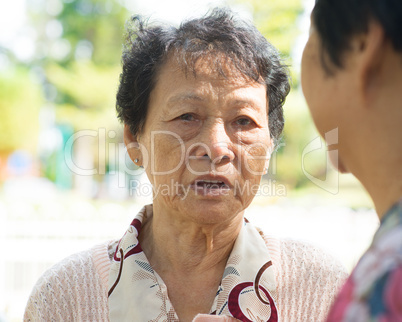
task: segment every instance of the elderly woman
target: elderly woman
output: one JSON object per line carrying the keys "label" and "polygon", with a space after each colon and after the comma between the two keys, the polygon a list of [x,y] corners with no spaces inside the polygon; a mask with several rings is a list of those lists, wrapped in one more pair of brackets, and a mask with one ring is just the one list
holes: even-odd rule
{"label": "elderly woman", "polygon": [[48,271],[38,282],[29,300],[25,316],[29,320],[192,321],[198,313],[230,317],[243,321],[318,321],[323,320],[345,275],[341,265],[331,257],[311,246],[296,241],[276,239],[267,235],[244,219],[244,212],[253,200],[262,176],[267,170],[270,153],[283,128],[282,105],[289,90],[287,71],[280,61],[278,53],[253,26],[237,19],[227,10],[214,10],[210,15],[185,22],[179,27],[147,26],[135,17],[129,27],[127,41],[123,56],[123,66],[117,98],[117,111],[124,124],[124,138],[128,153],[137,166],[143,167],[154,188],[153,204],[145,206],[135,217],[122,238],[68,258]]}

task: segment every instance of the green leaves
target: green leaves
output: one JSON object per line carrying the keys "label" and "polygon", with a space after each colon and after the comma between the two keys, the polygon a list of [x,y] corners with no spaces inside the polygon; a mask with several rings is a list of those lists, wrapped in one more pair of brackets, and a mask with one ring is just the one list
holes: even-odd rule
{"label": "green leaves", "polygon": [[0,154],[6,154],[18,148],[21,148],[31,152],[36,152],[39,127],[38,120],[39,111],[40,107],[43,103],[39,84],[32,82],[32,79],[27,69],[19,67],[0,74],[0,111],[1,115],[0,120]]}

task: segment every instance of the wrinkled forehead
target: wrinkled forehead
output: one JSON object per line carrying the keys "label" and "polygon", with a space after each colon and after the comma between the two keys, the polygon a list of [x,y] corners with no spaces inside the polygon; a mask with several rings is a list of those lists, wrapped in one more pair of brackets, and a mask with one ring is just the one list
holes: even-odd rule
{"label": "wrinkled forehead", "polygon": [[180,71],[184,73],[186,77],[197,78],[197,79],[204,78],[219,80],[231,81],[241,83],[252,83],[256,82],[260,84],[264,84],[263,80],[256,70],[252,70],[242,59],[233,55],[227,54],[217,51],[211,50],[207,52],[202,51],[198,52],[188,52],[176,50],[169,54],[165,63],[170,65],[174,64]]}

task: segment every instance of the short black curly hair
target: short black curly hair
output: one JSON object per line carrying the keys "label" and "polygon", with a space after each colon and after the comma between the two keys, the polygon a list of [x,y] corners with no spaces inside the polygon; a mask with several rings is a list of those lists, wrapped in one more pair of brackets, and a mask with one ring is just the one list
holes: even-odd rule
{"label": "short black curly hair", "polygon": [[141,134],[145,123],[150,94],[156,83],[159,70],[170,56],[175,57],[185,70],[195,73],[195,64],[199,58],[204,56],[213,57],[218,72],[224,76],[222,65],[228,60],[236,67],[241,74],[253,80],[266,85],[269,105],[268,117],[271,136],[276,142],[279,138],[284,126],[283,105],[290,89],[288,69],[282,62],[278,52],[261,34],[253,25],[237,18],[229,9],[216,8],[202,18],[185,21],[178,27],[160,25],[156,26],[151,26],[139,16],[132,17],[127,24],[127,31],[122,58],[122,71],[117,96],[116,106],[118,117],[123,123],[128,125],[133,135]]}

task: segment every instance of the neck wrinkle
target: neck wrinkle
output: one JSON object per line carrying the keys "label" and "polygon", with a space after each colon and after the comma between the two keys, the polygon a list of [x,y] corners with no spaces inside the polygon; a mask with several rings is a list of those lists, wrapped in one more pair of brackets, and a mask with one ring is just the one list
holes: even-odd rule
{"label": "neck wrinkle", "polygon": [[241,217],[241,221],[213,227],[200,227],[195,224],[179,223],[176,225],[169,219],[169,224],[162,223],[160,217],[154,221],[154,213],[145,218],[140,235],[140,240],[141,246],[151,265],[158,273],[163,273],[164,270],[174,271],[182,273],[194,273],[198,271],[204,271],[205,269],[224,268],[240,231],[243,218]]}

